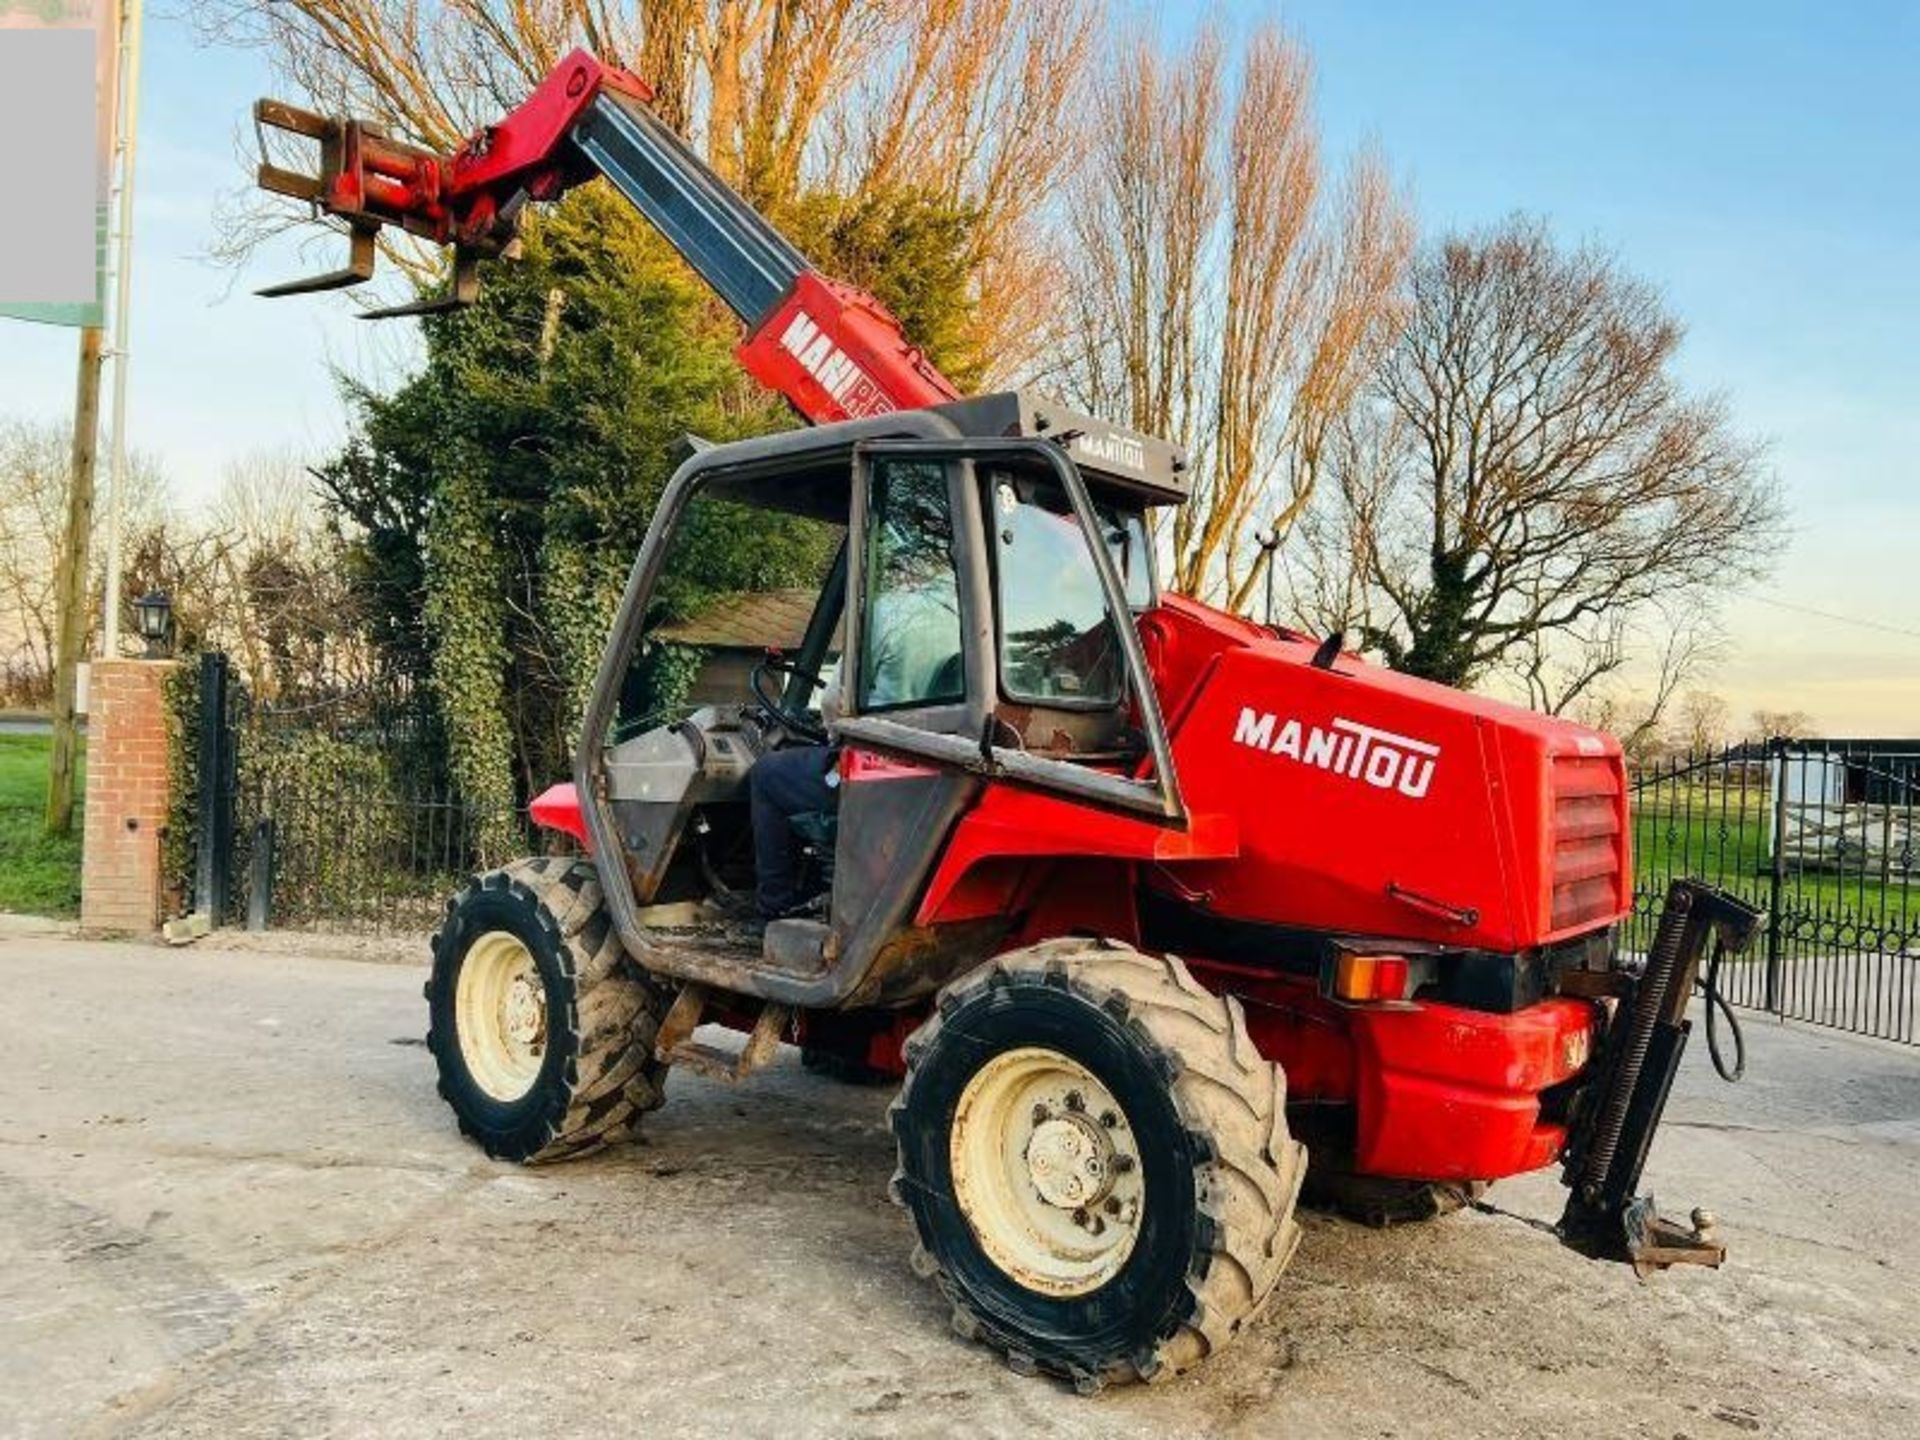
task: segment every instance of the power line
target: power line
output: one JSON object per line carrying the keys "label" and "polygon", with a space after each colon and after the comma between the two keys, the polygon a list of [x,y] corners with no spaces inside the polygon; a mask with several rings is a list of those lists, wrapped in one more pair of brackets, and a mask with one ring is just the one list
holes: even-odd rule
{"label": "power line", "polygon": [[1920,640],[1920,630],[1911,629],[1885,622],[1846,615],[1784,601],[1761,595],[1750,595],[1745,598],[1780,609],[1845,624]]}

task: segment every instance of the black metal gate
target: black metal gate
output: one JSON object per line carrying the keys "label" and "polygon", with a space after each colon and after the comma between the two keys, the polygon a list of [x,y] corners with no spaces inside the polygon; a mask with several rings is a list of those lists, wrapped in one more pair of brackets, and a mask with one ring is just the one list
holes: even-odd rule
{"label": "black metal gate", "polygon": [[1722,970],[1721,983],[1733,1004],[1906,1044],[1920,1044],[1920,897],[1915,893],[1915,791],[1920,788],[1920,745],[1798,739],[1743,745],[1706,755],[1681,756],[1636,767],[1632,788],[1636,907],[1628,944],[1643,949],[1670,878],[1696,875],[1766,909],[1769,917],[1761,941]]}
{"label": "black metal gate", "polygon": [[207,654],[200,661],[197,775],[194,815],[192,906],[220,924],[404,932],[431,928],[448,897],[469,873],[526,852],[532,840],[522,810],[497,813],[464,803],[446,778],[445,747],[430,709],[405,687],[355,687],[268,704],[250,696],[231,674],[225,655]]}

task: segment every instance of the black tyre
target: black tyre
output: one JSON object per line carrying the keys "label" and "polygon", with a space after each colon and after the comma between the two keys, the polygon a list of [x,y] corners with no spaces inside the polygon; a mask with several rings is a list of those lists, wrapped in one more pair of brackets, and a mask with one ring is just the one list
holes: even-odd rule
{"label": "black tyre", "polygon": [[1446,1182],[1410,1180],[1358,1174],[1338,1167],[1338,1161],[1324,1164],[1317,1155],[1303,1191],[1302,1201],[1311,1208],[1328,1211],[1376,1228],[1428,1221],[1449,1215],[1478,1201],[1490,1187],[1483,1181]]}
{"label": "black tyre", "polygon": [[433,941],[433,969],[424,991],[430,1011],[428,1043],[439,1068],[439,1091],[456,1113],[460,1129],[496,1158],[535,1163],[574,1157],[632,1137],[643,1114],[663,1103],[666,1067],[652,1057],[665,997],[627,956],[602,906],[598,880],[589,861],[543,857],[473,878],[449,904],[446,921]]}
{"label": "black tyre", "polygon": [[1299,1239],[1293,1213],[1307,1158],[1286,1125],[1284,1076],[1252,1045],[1238,1004],[1208,991],[1175,959],[1152,957],[1109,942],[1063,939],[1004,956],[950,986],[906,1048],[908,1075],[890,1114],[900,1150],[892,1197],[910,1213],[918,1236],[913,1268],[936,1281],[954,1307],[955,1329],[1004,1351],[1014,1369],[1059,1374],[1087,1392],[1109,1381],[1165,1378],[1197,1362],[1227,1342],[1264,1308]]}

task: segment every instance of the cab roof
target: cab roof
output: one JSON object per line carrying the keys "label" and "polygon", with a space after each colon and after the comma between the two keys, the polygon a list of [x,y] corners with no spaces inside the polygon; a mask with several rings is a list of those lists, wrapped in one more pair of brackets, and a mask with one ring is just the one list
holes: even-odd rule
{"label": "cab roof", "polygon": [[1179,504],[1190,498],[1192,486],[1187,455],[1171,443],[1083,414],[1031,389],[1017,389],[970,398],[930,408],[951,421],[965,436],[1048,438],[1063,444],[1076,464],[1098,488],[1119,487],[1150,505]]}

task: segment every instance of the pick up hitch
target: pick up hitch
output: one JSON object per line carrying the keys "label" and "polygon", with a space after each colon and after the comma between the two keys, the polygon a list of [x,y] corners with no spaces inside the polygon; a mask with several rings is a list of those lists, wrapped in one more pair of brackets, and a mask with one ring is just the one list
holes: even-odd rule
{"label": "pick up hitch", "polygon": [[1696,880],[1675,880],[1671,886],[1645,964],[1637,977],[1615,971],[1624,981],[1598,1064],[1599,1077],[1576,1111],[1561,1177],[1571,1191],[1557,1231],[1564,1244],[1593,1258],[1627,1260],[1641,1276],[1680,1262],[1720,1266],[1726,1255],[1711,1214],[1696,1209],[1691,1227],[1661,1217],[1652,1196],[1635,1194],[1692,1026],[1685,1013],[1710,939],[1729,955],[1742,951],[1752,938],[1764,913],[1734,897]]}

